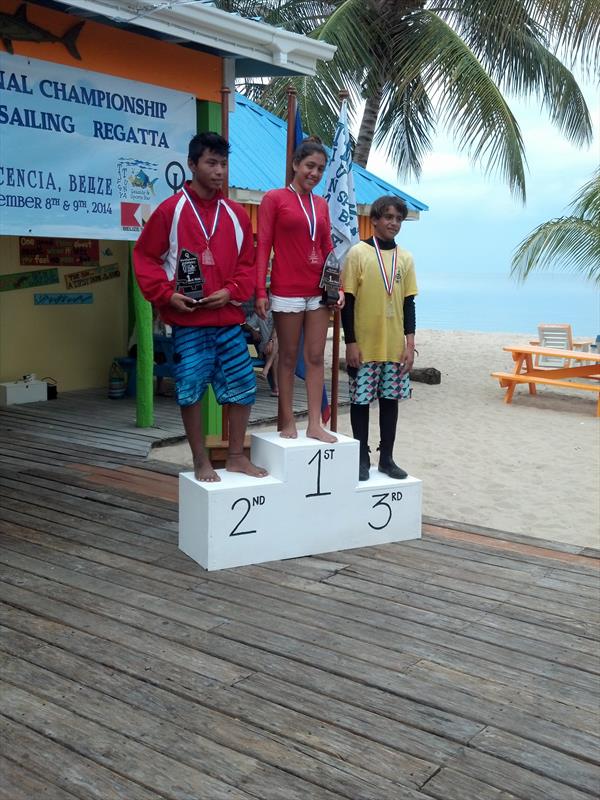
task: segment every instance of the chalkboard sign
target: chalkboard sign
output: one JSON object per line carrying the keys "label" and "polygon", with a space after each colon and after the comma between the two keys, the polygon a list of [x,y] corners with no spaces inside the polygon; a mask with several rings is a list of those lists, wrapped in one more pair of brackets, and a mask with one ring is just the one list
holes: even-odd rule
{"label": "chalkboard sign", "polygon": [[87,239],[53,238],[43,237],[20,237],[19,241],[20,251],[20,265],[25,266],[99,266],[99,244],[97,240]]}

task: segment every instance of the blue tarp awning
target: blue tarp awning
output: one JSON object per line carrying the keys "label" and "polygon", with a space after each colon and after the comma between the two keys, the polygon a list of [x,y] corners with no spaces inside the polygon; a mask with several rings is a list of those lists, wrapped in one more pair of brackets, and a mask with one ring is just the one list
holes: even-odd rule
{"label": "blue tarp awning", "polygon": [[[231,144],[229,175],[230,187],[262,192],[283,186],[285,178],[285,164],[287,133],[287,123],[242,95],[237,94],[235,112],[230,115],[229,139]],[[354,163],[353,168],[357,205],[370,205],[376,198],[386,194],[397,196],[405,200],[410,210],[417,212],[428,210],[428,206]],[[322,184],[315,191],[322,194]]]}

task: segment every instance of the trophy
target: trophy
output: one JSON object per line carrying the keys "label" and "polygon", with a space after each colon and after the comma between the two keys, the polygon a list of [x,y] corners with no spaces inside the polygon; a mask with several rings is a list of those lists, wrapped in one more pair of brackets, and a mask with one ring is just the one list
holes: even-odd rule
{"label": "trophy", "polygon": [[180,293],[193,300],[200,300],[203,296],[203,287],[205,280],[201,268],[199,259],[197,255],[183,248],[180,252],[177,267],[176,292]]}
{"label": "trophy", "polygon": [[328,255],[324,263],[322,274],[319,286],[322,290],[322,297],[321,304],[329,306],[335,305],[339,298],[339,291],[341,283],[341,267],[333,249]]}

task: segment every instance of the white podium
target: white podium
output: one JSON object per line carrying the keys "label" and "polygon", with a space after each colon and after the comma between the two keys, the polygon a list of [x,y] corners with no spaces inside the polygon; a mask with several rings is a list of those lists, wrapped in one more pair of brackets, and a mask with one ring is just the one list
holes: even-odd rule
{"label": "white podium", "polygon": [[421,481],[410,476],[403,481],[394,481],[373,467],[368,481],[358,482],[359,442],[339,434],[336,444],[329,445],[307,438],[302,431],[296,439],[282,439],[277,432],[252,434],[251,449],[253,462],[268,469],[270,476],[260,479],[219,469],[220,483],[196,482],[192,472],[181,473],[179,481],[179,548],[207,570],[213,570],[418,538],[421,534]]}

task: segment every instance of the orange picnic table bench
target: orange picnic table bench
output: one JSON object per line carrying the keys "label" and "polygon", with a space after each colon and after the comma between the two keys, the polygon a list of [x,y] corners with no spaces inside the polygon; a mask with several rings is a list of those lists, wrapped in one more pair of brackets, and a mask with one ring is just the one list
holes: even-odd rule
{"label": "orange picnic table bench", "polygon": [[[598,394],[597,416],[600,416],[600,354],[581,351],[556,349],[534,346],[520,345],[518,346],[504,346],[504,350],[511,353],[515,364],[514,372],[493,372],[491,376],[498,379],[502,387],[507,389],[504,401],[511,404],[517,384],[528,384],[531,396],[536,394],[536,384],[547,385],[585,391],[594,391]],[[563,366],[555,368],[543,368],[534,366],[534,359],[540,356],[548,356],[563,360]],[[597,379],[592,382],[586,383],[572,379]]]}

